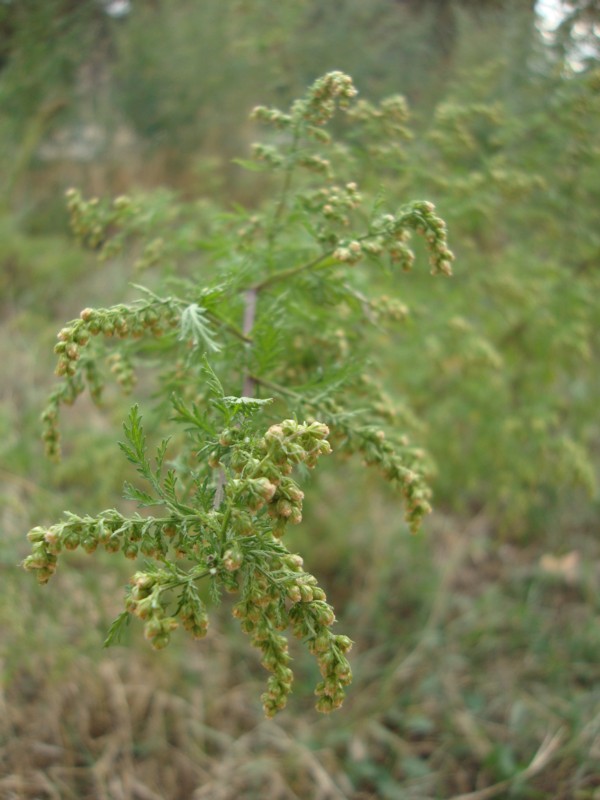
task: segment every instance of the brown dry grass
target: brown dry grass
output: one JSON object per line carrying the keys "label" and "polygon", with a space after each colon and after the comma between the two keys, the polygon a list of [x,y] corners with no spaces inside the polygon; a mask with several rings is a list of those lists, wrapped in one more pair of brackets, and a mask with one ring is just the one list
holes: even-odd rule
{"label": "brown dry grass", "polygon": [[[382,798],[477,800],[500,797],[594,800],[600,792],[600,703],[591,660],[593,642],[574,626],[591,624],[589,594],[598,579],[595,571],[576,586],[538,572],[539,554],[519,555],[509,548],[492,548],[484,519],[465,527],[439,521],[430,592],[410,610],[403,606],[401,584],[416,565],[414,556],[404,550],[404,564],[389,571],[376,614],[382,630],[373,630],[374,621],[347,607],[340,611],[358,644],[355,658],[356,682],[344,710],[326,719],[309,707],[310,665],[298,655],[299,688],[289,710],[272,722],[262,719],[258,698],[264,676],[222,609],[207,640],[157,655],[139,642],[101,654],[97,630],[95,646],[57,666],[60,643],[10,669],[1,699],[0,798],[8,800],[96,799],[101,800],[209,799],[328,800]],[[59,593],[79,598],[86,578],[63,573]],[[83,621],[70,632],[76,641],[86,625]],[[116,597],[105,586],[111,609]],[[32,630],[29,641],[35,648],[36,634]],[[534,604],[531,592],[541,592]]]}

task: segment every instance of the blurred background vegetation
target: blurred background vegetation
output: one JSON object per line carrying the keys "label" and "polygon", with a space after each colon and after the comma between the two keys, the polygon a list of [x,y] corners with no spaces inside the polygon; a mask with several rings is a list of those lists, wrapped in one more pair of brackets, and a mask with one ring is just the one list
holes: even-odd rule
{"label": "blurred background vegetation", "polygon": [[[549,2],[522,0],[300,0],[294,3],[202,0],[0,0],[0,463],[1,587],[0,798],[385,798],[600,798],[600,551],[598,536],[600,261],[600,6],[596,0]],[[341,713],[317,719],[308,696],[313,667],[296,654],[307,684],[276,723],[262,720],[258,699],[262,673],[223,608],[208,640],[153,654],[133,631],[128,646],[101,652],[101,643],[131,568],[109,558],[102,573],[77,553],[47,589],[41,589],[16,566],[27,551],[25,533],[33,524],[54,520],[64,508],[90,513],[118,503],[125,469],[114,443],[128,401],[110,394],[102,413],[83,400],[65,418],[65,458],[59,466],[46,464],[39,439],[39,414],[52,383],[55,332],[84,306],[118,303],[134,276],[129,252],[102,263],[71,240],[63,194],[73,184],[87,194],[146,193],[151,235],[154,212],[174,193],[208,220],[216,211],[260,204],[266,185],[234,164],[257,135],[247,115],[256,103],[285,106],[319,75],[334,68],[349,73],[366,101],[402,93],[410,109],[406,136],[393,140],[373,127],[349,143],[348,158],[360,186],[380,187],[398,204],[419,196],[433,201],[447,221],[457,261],[453,281],[433,282],[419,269],[383,289],[409,307],[408,325],[378,343],[389,370],[387,389],[405,403],[405,422],[435,461],[435,514],[418,538],[408,536],[393,497],[366,478],[360,464],[330,464],[309,498],[307,519],[296,535],[309,569],[317,574],[354,641],[355,684]]]}

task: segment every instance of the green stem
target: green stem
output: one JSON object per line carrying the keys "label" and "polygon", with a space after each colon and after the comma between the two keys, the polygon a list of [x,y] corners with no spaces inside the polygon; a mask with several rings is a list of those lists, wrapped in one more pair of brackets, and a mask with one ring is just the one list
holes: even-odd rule
{"label": "green stem", "polygon": [[218,314],[212,311],[206,310],[207,317],[220,326],[242,341],[247,344],[252,344],[252,338],[233,324],[219,316]]}
{"label": "green stem", "polygon": [[298,124],[294,130],[293,138],[288,157],[283,185],[279,201],[274,214],[267,237],[268,253],[268,260],[271,265],[272,259],[273,251],[278,229],[278,224],[284,212],[288,195],[290,191],[295,165],[295,156],[297,151],[300,138],[300,132]]}
{"label": "green stem", "polygon": [[275,283],[282,281],[295,276],[303,272],[311,270],[320,265],[324,268],[340,263],[335,261],[324,263],[327,259],[331,257],[335,251],[332,249],[314,259],[307,263],[281,271],[269,276],[259,283],[252,287],[257,291],[261,291]]}
{"label": "green stem", "polygon": [[262,385],[262,386],[284,396],[310,403],[311,402],[302,397],[297,393],[285,387],[281,386],[266,379],[255,376],[252,376],[255,383]]}
{"label": "green stem", "polygon": [[[302,264],[298,266],[279,271],[267,277],[251,287],[257,291],[261,291],[275,283],[285,280],[307,271],[317,268],[325,269],[334,266],[343,264],[344,263],[336,260],[330,260],[337,247],[329,250],[310,261]],[[356,238],[355,241],[361,242],[381,235],[381,232],[370,232]]]}

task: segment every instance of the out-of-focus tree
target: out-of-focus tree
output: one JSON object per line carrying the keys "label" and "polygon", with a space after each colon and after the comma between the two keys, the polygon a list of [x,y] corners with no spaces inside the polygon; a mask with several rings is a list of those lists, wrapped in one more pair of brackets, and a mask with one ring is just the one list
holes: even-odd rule
{"label": "out-of-focus tree", "polygon": [[446,67],[455,54],[460,34],[460,14],[466,14],[477,27],[484,28],[495,22],[505,26],[517,17],[524,40],[531,40],[535,26],[535,10],[536,0],[529,0],[518,2],[514,0],[395,0],[402,6],[408,8],[413,16],[426,19],[429,30],[428,37],[428,48],[432,55],[436,55]]}
{"label": "out-of-focus tree", "polygon": [[69,114],[76,115],[82,99],[78,77],[83,66],[98,49],[98,45],[105,37],[105,15],[97,3],[86,0],[79,2],[75,0],[7,0],[0,5],[0,106],[3,112],[0,121],[0,150],[2,154],[2,179],[0,183],[5,204],[10,204],[11,196],[18,179],[29,167],[41,143],[53,126],[62,123]]}
{"label": "out-of-focus tree", "polygon": [[564,17],[555,31],[555,43],[558,50],[564,58],[573,58],[580,68],[592,65],[600,56],[600,2],[596,0],[562,0],[561,5]]}

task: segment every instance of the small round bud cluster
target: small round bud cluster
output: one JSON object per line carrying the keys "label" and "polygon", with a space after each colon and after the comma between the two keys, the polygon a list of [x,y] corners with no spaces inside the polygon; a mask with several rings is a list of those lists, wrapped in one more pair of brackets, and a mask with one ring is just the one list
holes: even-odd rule
{"label": "small round bud cluster", "polygon": [[328,713],[341,706],[345,695],[345,687],[352,682],[352,671],[345,655],[353,644],[347,636],[331,634],[329,628],[335,620],[333,610],[324,600],[316,599],[298,602],[289,611],[294,636],[307,640],[309,651],[316,657],[323,680],[316,685],[315,693],[319,699],[316,706],[317,710],[323,713]]}
{"label": "small round bud cluster", "polygon": [[288,644],[286,638],[277,632],[285,630],[288,624],[287,614],[279,599],[280,590],[269,584],[264,575],[253,576],[250,588],[246,593],[245,599],[236,604],[233,609],[233,616],[239,620],[243,631],[251,635],[253,644],[262,654],[261,665],[272,674],[267,683],[267,691],[261,698],[266,716],[270,718],[285,707],[293,682],[293,674],[288,665],[291,660],[288,651]]}
{"label": "small round bud cluster", "polygon": [[378,158],[402,158],[403,154],[402,143],[412,138],[412,132],[405,126],[410,116],[406,99],[398,94],[384,99],[378,106],[372,104],[364,100],[360,100],[349,110],[348,114],[352,120],[361,124],[362,139],[366,144],[367,151],[372,156]]}
{"label": "small round bud cluster", "polygon": [[418,531],[424,516],[431,512],[431,490],[426,481],[425,454],[421,449],[411,447],[407,437],[389,435],[381,426],[381,420],[387,420],[397,426],[400,413],[410,419],[411,413],[392,404],[389,398],[368,382],[366,388],[373,399],[379,396],[379,400],[372,403],[372,408],[377,414],[380,420],[379,424],[363,425],[357,426],[339,421],[336,425],[336,431],[342,448],[348,452],[360,454],[363,458],[364,465],[378,467],[386,479],[402,493],[405,506],[405,518],[412,533]]}
{"label": "small round bud cluster", "polygon": [[276,493],[268,510],[269,515],[277,520],[278,523],[273,530],[273,536],[280,537],[284,532],[286,523],[295,524],[299,524],[302,520],[302,503],[304,494],[292,479],[285,477],[279,481]]}
{"label": "small round bud cluster", "polygon": [[[297,525],[302,519],[302,502],[305,495],[289,476],[294,464],[304,463],[313,467],[320,455],[330,452],[330,447],[325,438],[328,432],[327,426],[316,423],[300,425],[291,419],[270,427],[261,443],[261,459],[249,451],[244,441],[236,443],[229,457],[229,465],[241,477],[230,480],[226,489],[226,494],[247,509],[233,508],[231,524],[237,534],[244,536],[251,535],[255,526],[251,518],[267,505],[269,516],[277,520],[272,532],[277,539],[282,536],[288,523]],[[240,434],[233,429],[224,431],[219,441],[223,447],[233,444]],[[214,458],[214,451],[209,458]]]}
{"label": "small round bud cluster", "polygon": [[[107,338],[117,337],[124,338],[129,336],[137,338],[147,332],[156,337],[161,336],[167,328],[175,328],[179,323],[179,313],[175,307],[167,303],[145,303],[138,306],[119,305],[106,309],[96,309],[86,308],[81,311],[80,318],[61,329],[57,335],[58,341],[53,351],[59,356],[55,374],[62,376],[73,377],[78,371],[77,363],[80,359],[82,352],[92,337],[101,335]],[[129,368],[116,371],[122,374],[124,385],[131,384],[132,376],[127,373]]]}
{"label": "small round bud cluster", "polygon": [[362,195],[358,192],[357,183],[350,182],[342,187],[338,186],[326,187],[302,195],[301,199],[304,206],[308,211],[320,213],[327,225],[321,225],[318,231],[318,238],[322,241],[332,244],[337,243],[337,236],[333,234],[332,225],[339,225],[347,228],[351,224],[350,212],[358,208],[362,200]]}
{"label": "small round bud cluster", "polygon": [[83,391],[83,382],[79,381],[80,386],[76,386],[74,381],[71,380],[54,389],[49,398],[46,407],[41,415],[42,429],[42,437],[45,447],[45,452],[48,458],[57,461],[60,459],[59,408],[61,403],[68,404],[72,404],[77,394]]}
{"label": "small round bud cluster", "polygon": [[226,491],[229,496],[234,497],[252,512],[256,514],[262,507],[271,502],[276,492],[277,488],[267,477],[260,477],[258,478],[249,478],[233,479],[228,483]]}
{"label": "small round bud cluster", "polygon": [[160,608],[160,595],[161,589],[158,575],[151,575],[145,572],[136,572],[131,579],[126,600],[126,610],[134,614],[143,620],[147,620],[153,616],[154,612]]}
{"label": "small round bud cluster", "polygon": [[363,248],[361,243],[356,240],[352,240],[345,243],[341,243],[336,249],[333,254],[333,258],[342,263],[354,264],[361,260],[363,256]]}
{"label": "small round bud cluster", "polygon": [[392,263],[398,264],[403,271],[408,272],[412,269],[415,259],[415,255],[411,248],[401,241],[395,241],[387,246],[387,252]]}
{"label": "small round bud cluster", "polygon": [[278,129],[284,129],[289,127],[292,123],[292,119],[290,115],[284,113],[277,109],[263,106],[257,106],[252,111],[250,115],[250,119],[274,126]]}
{"label": "small round bud cluster", "polygon": [[235,572],[240,568],[243,562],[243,553],[239,545],[236,543],[233,547],[228,549],[224,554],[222,562],[225,569],[229,572]]}
{"label": "small round bud cluster", "polygon": [[84,389],[83,380],[81,380],[82,374],[85,379],[85,383],[93,401],[99,404],[101,401],[105,383],[103,375],[99,368],[99,364],[96,358],[87,355],[82,361],[80,373],[68,381],[81,387],[81,393]]}
{"label": "small round bud cluster", "polygon": [[134,268],[139,271],[147,269],[158,265],[164,260],[166,251],[166,245],[165,241],[162,237],[158,237],[149,242],[144,248],[142,254],[134,263]]}
{"label": "small round bud cluster", "polygon": [[257,161],[263,162],[272,168],[276,169],[281,167],[284,163],[284,158],[280,151],[275,146],[258,143],[253,143],[251,147],[252,155]]}
{"label": "small round bud cluster", "polygon": [[291,659],[288,653],[288,643],[284,636],[277,634],[273,629],[267,617],[263,618],[258,624],[252,642],[263,654],[261,663],[264,668],[273,673],[267,683],[267,691],[261,697],[266,718],[272,718],[276,713],[284,708],[293,683],[293,675],[291,669],[287,666]]}
{"label": "small round bud cluster", "polygon": [[[252,644],[262,652],[262,665],[273,674],[268,683],[268,690],[262,697],[265,713],[269,718],[285,706],[292,684],[292,673],[288,666],[289,660],[287,640],[277,633],[290,627],[294,636],[307,640],[310,652],[316,656],[324,681],[317,686],[318,710],[328,712],[340,706],[343,699],[345,686],[351,682],[351,673],[349,665],[343,654],[351,648],[350,639],[330,634],[329,627],[336,621],[333,609],[327,604],[324,591],[318,586],[315,578],[302,570],[303,562],[300,556],[285,553],[274,559],[269,568],[277,574],[277,580],[272,579],[264,568],[252,575],[247,583],[244,598],[233,608],[233,615],[240,620],[242,629],[252,636]],[[282,596],[287,598],[287,603],[282,604]]]}
{"label": "small round bud cluster", "polygon": [[401,210],[397,215],[386,214],[377,220],[375,226],[377,234],[384,239],[385,246],[393,261],[399,262],[404,269],[410,269],[414,261],[414,255],[407,245],[411,230],[424,237],[429,253],[429,259],[433,274],[451,275],[454,256],[447,246],[447,232],[445,222],[435,214],[435,206],[427,201],[415,201]]}
{"label": "small round bud cluster", "polygon": [[105,260],[118,254],[122,250],[125,243],[126,233],[124,229],[128,224],[139,212],[137,205],[128,197],[124,196],[117,197],[112,203],[102,202],[97,198],[93,198],[88,201],[84,200],[78,190],[71,188],[66,193],[67,208],[70,216],[71,227],[78,240],[91,249],[99,252],[100,260]]}
{"label": "small round bud cluster", "polygon": [[[323,645],[326,630],[335,620],[335,615],[315,577],[303,571],[303,558],[288,552],[279,540],[287,524],[301,522],[304,493],[289,475],[294,465],[305,464],[312,468],[320,456],[331,451],[327,438],[329,427],[317,421],[299,423],[293,419],[272,425],[261,438],[253,441],[237,429],[227,429],[221,435],[218,446],[231,449],[220,457],[239,476],[229,480],[224,492],[228,503],[220,529],[226,543],[216,564],[220,580],[225,588],[241,592],[241,600],[234,606],[233,613],[262,655],[262,665],[272,673],[262,699],[265,713],[269,718],[285,707],[293,680],[285,638],[279,634],[291,626],[295,635],[305,638],[317,632]],[[314,651],[321,666],[325,688],[320,692],[319,708],[324,711],[331,710],[341,703],[344,681],[349,684],[350,672],[346,661],[343,670],[334,645],[335,637],[330,636],[320,653]],[[268,515],[258,516],[265,507]]]}
{"label": "small round bud cluster", "polygon": [[115,352],[110,355],[108,359],[110,366],[110,370],[126,395],[131,393],[137,381],[133,366],[129,358],[121,352]]}
{"label": "small round bud cluster", "polygon": [[317,80],[310,88],[305,98],[296,102],[292,108],[293,116],[301,118],[312,125],[319,126],[326,124],[334,115],[336,100],[340,108],[347,109],[357,93],[351,78],[342,72],[336,71],[327,74]]}
{"label": "small round bud cluster", "polygon": [[371,307],[377,314],[381,318],[385,318],[393,322],[404,321],[408,317],[409,311],[408,307],[397,298],[391,298],[386,295],[384,295],[371,301]]}
{"label": "small round bud cluster", "polygon": [[276,465],[305,463],[310,469],[315,467],[319,456],[331,453],[331,448],[327,440],[329,433],[329,428],[322,423],[316,422],[300,424],[294,420],[286,420],[281,423],[273,425],[269,428],[264,437],[264,446]]}
{"label": "small round bud cluster", "polygon": [[314,139],[322,144],[329,144],[331,141],[331,137],[329,133],[325,130],[323,128],[311,125],[307,125],[305,129],[307,136]]}
{"label": "small round bud cluster", "polygon": [[98,199],[94,198],[89,201],[84,201],[80,192],[74,188],[70,188],[65,195],[70,216],[71,227],[76,237],[92,249],[99,249],[104,242],[107,223],[105,206],[101,206]]}
{"label": "small round bud cluster", "polygon": [[316,155],[308,155],[302,156],[297,159],[297,165],[317,174],[322,174],[331,179],[332,175],[331,164],[329,160],[320,156],[315,154]]}
{"label": "small round bud cluster", "polygon": [[379,125],[378,132],[381,138],[391,138],[400,135],[406,138],[410,138],[410,133],[404,126],[411,116],[406,99],[401,95],[392,95],[382,100],[378,107],[363,99],[358,100],[348,112],[349,118],[363,122],[377,121]]}
{"label": "small round bud cluster", "polygon": [[258,215],[252,215],[246,222],[243,227],[238,229],[237,234],[239,237],[242,245],[251,243],[254,240],[260,235],[264,233],[264,227],[262,218]]}
{"label": "small round bud cluster", "polygon": [[176,618],[168,615],[160,594],[169,589],[169,583],[172,576],[160,569],[157,573],[137,572],[132,578],[127,590],[125,601],[125,607],[127,611],[144,621],[144,635],[155,650],[162,650],[168,645],[171,638],[171,633],[180,626]]}
{"label": "small round bud cluster", "polygon": [[188,592],[182,602],[177,615],[184,629],[196,639],[202,639],[207,635],[208,629],[208,616],[206,607],[197,594]]}
{"label": "small round bud cluster", "polygon": [[[45,529],[41,527],[35,527],[28,533],[27,537],[32,544],[32,553],[23,560],[23,566],[27,571],[34,572],[38,583],[42,584],[46,584],[55,571],[57,562],[57,552],[60,548],[56,543],[54,532],[50,529]],[[50,534],[49,540],[45,537]]]}
{"label": "small round bud cluster", "polygon": [[[26,570],[35,571],[39,582],[46,583],[56,569],[56,556],[63,550],[75,550],[80,547],[88,553],[92,553],[101,545],[110,553],[121,551],[126,558],[133,559],[139,555],[163,557],[167,553],[169,532],[173,530],[173,524],[135,515],[129,519],[113,509],[101,513],[96,517],[69,514],[67,520],[47,528],[35,528],[28,536],[33,545],[32,554],[24,560],[23,565]],[[51,571],[41,571],[47,568]]]}
{"label": "small round bud cluster", "polygon": [[144,636],[149,641],[153,648],[158,650],[163,649],[169,644],[172,631],[178,627],[178,622],[174,617],[162,616],[156,614],[147,620],[144,626]]}
{"label": "small round bud cluster", "polygon": [[364,253],[368,255],[377,257],[381,255],[384,251],[384,247],[383,240],[379,237],[374,237],[374,238],[366,240],[362,242],[362,248]]}

